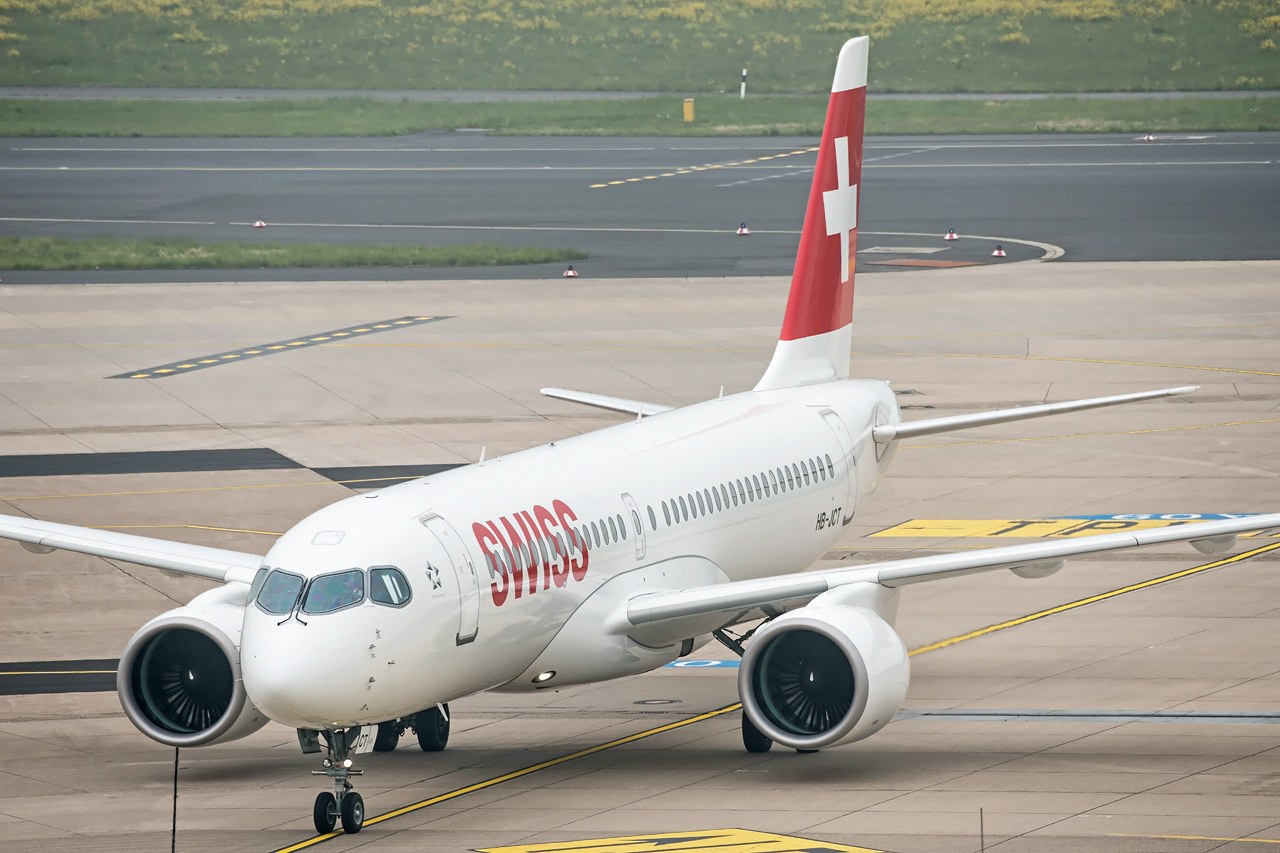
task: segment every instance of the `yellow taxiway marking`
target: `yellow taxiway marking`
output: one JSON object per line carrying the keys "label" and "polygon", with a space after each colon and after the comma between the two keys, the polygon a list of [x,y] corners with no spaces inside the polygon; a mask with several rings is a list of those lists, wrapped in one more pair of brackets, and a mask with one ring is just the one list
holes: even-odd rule
{"label": "yellow taxiway marking", "polygon": [[1218,837],[1187,835],[1168,835],[1146,834],[1116,833],[1109,833],[1109,837],[1118,837],[1141,838],[1169,840],[1186,840],[1232,842],[1242,842],[1268,844],[1280,844],[1280,839],[1273,839],[1238,837]]}
{"label": "yellow taxiway marking", "polygon": [[[689,166],[678,169],[671,169],[664,172],[660,171],[644,176],[591,184],[589,188],[606,188],[631,182],[698,173],[704,171],[731,168],[761,168],[749,165],[759,162],[785,158],[819,151],[818,147],[803,149],[750,159],[698,166]],[[787,168],[803,168],[796,166],[787,166]]]}
{"label": "yellow taxiway marking", "polygon": [[908,538],[998,537],[1019,538],[1039,538],[1046,537],[1069,538],[1112,532],[1153,529],[1202,522],[1195,519],[1043,519],[912,519],[870,534],[871,537]]}
{"label": "yellow taxiway marking", "polygon": [[596,851],[600,853],[651,853],[711,851],[718,853],[811,853],[816,850],[825,853],[882,853],[873,849],[757,831],[738,829],[715,829],[672,833],[665,833],[592,839],[580,841],[479,848],[477,853],[556,853],[574,851]]}
{"label": "yellow taxiway marking", "polygon": [[[734,703],[691,718],[661,726],[536,764],[420,801],[366,820],[364,827],[373,825],[478,791],[583,757],[740,710],[741,703]],[[926,653],[1108,599],[1130,592],[1170,582],[1215,568],[1240,562],[1252,557],[1280,549],[1279,542],[1230,557],[1120,588],[956,636],[911,650],[910,657]],[[344,836],[341,830],[310,838],[292,845],[276,849],[271,853],[293,853]],[[850,848],[857,851],[868,848]]]}
{"label": "yellow taxiway marking", "polygon": [[1274,543],[1226,558],[1123,587],[993,625],[917,648],[909,652],[912,656],[944,648],[962,642],[1106,600],[1128,593],[1167,583],[1213,569],[1243,561],[1252,557],[1280,549],[1280,543]]}
{"label": "yellow taxiway marking", "polygon": [[81,674],[116,674],[117,670],[50,670],[48,671],[0,671],[0,676],[44,675]]}

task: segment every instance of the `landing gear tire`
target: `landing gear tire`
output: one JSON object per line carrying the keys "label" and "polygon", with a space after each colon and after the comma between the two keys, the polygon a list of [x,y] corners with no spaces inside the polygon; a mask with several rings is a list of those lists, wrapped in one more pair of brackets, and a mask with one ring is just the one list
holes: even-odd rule
{"label": "landing gear tire", "polygon": [[378,724],[378,730],[373,748],[373,752],[390,752],[396,750],[401,733],[400,724],[395,720]]}
{"label": "landing gear tire", "polygon": [[439,707],[432,707],[415,715],[414,726],[420,748],[425,752],[443,751],[448,741],[450,730],[450,722],[447,716],[449,705],[445,704],[443,714]]}
{"label": "landing gear tire", "polygon": [[364,804],[361,795],[354,791],[350,791],[342,799],[340,810],[342,828],[345,833],[352,834],[360,832],[364,821]]}
{"label": "landing gear tire", "polygon": [[764,753],[769,751],[773,745],[773,741],[760,731],[743,711],[741,718],[741,728],[743,744],[747,751],[751,753]]}
{"label": "landing gear tire", "polygon": [[322,792],[316,798],[313,810],[313,818],[316,831],[320,834],[327,834],[334,831],[338,816],[338,808],[335,796],[329,792]]}

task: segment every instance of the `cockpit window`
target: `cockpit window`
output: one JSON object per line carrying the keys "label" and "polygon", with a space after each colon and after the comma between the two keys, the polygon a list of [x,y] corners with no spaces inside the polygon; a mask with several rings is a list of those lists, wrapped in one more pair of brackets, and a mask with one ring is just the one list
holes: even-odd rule
{"label": "cockpit window", "polygon": [[304,585],[301,577],[278,570],[272,570],[265,579],[256,598],[257,605],[266,612],[276,614],[289,614],[292,610]]}
{"label": "cockpit window", "polygon": [[302,608],[304,612],[312,614],[326,613],[360,603],[364,597],[364,573],[358,569],[344,572],[316,577],[309,586]]}
{"label": "cockpit window", "polygon": [[401,606],[408,602],[411,594],[407,579],[400,570],[393,567],[383,567],[370,569],[370,599],[376,603],[393,606]]}
{"label": "cockpit window", "polygon": [[252,582],[248,595],[248,601],[255,601],[269,573],[268,567],[262,567],[257,572]]}

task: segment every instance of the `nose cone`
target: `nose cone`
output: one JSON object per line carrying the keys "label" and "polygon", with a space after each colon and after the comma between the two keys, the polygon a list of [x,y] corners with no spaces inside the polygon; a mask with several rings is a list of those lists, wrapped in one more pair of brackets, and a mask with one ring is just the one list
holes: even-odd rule
{"label": "nose cone", "polygon": [[250,620],[246,619],[245,636],[241,651],[244,686],[252,702],[273,720],[292,727],[321,729],[342,727],[368,721],[375,711],[369,705],[372,684],[353,641],[332,642],[331,633],[314,624],[304,625],[293,619],[280,626],[268,616],[266,625],[250,627]]}

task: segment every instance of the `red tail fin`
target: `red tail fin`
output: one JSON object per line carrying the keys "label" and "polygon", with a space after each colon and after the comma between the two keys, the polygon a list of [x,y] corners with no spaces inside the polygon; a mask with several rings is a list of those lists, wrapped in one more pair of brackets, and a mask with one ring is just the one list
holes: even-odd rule
{"label": "red tail fin", "polygon": [[839,56],[785,316],[775,355],[756,389],[767,390],[848,378],[857,233],[858,192],[863,154],[868,38],[862,37],[845,42]]}

